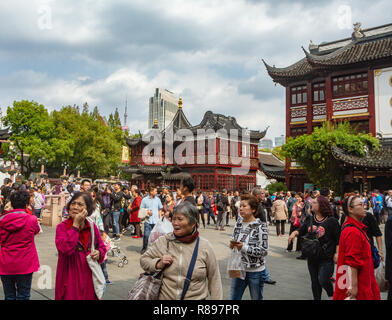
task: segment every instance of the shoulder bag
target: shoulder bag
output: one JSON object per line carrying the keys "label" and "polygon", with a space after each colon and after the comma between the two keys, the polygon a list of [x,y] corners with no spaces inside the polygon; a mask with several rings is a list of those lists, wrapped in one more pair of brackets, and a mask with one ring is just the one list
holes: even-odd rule
{"label": "shoulder bag", "polygon": [[[101,267],[98,261],[94,260],[91,258],[91,254],[89,254],[86,258],[89,266],[92,272],[93,283],[94,285],[94,289],[98,299],[101,300],[103,296],[106,287],[106,283],[104,275]],[[91,251],[92,253],[95,249],[95,245],[94,244],[95,240],[95,236],[94,223],[91,219],[88,219],[89,223],[90,223],[91,233]]]}
{"label": "shoulder bag", "polygon": [[188,290],[191,280],[193,272],[197,257],[198,253],[199,243],[200,237],[198,237],[196,241],[196,243],[191,260],[186,277],[184,284],[184,286],[180,300],[184,300],[186,293]]}
{"label": "shoulder bag", "polygon": [[[128,300],[158,300],[162,283],[163,272],[165,268],[160,271],[155,273],[142,273],[131,289],[128,293]],[[169,250],[169,241],[167,238],[167,247],[166,254]]]}
{"label": "shoulder bag", "polygon": [[317,233],[313,231],[313,216],[310,216],[310,231],[306,235],[302,237],[301,247],[302,255],[305,257],[312,259],[316,259],[320,256],[321,250],[321,245],[318,239],[317,238]]}
{"label": "shoulder bag", "polygon": [[351,226],[359,230],[365,237],[369,244],[371,249],[372,259],[374,267],[374,269],[377,269],[379,267],[381,259],[377,248],[373,245],[368,237],[360,228],[353,224],[348,224],[342,227],[344,228],[341,229],[341,233],[346,227]]}

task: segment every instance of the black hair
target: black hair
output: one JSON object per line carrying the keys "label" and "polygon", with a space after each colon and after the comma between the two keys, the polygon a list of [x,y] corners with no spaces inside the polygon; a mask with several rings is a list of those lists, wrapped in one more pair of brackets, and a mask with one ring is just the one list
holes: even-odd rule
{"label": "black hair", "polygon": [[86,181],[89,182],[91,185],[91,181],[89,179],[85,178],[81,180],[80,184],[83,185],[85,181],[86,183]]}
{"label": "black hair", "polygon": [[70,210],[71,203],[77,199],[81,197],[83,198],[86,204],[87,216],[89,216],[93,213],[94,209],[94,206],[92,198],[89,192],[77,192],[77,193],[73,195],[73,196],[66,206],[67,212],[71,211]]}
{"label": "black hair", "polygon": [[11,193],[10,198],[11,204],[13,209],[25,209],[28,204],[29,204],[30,200],[30,194],[28,191],[18,190],[20,191],[15,191]]}
{"label": "black hair", "polygon": [[330,189],[325,187],[324,187],[320,189],[320,195],[327,197],[328,197],[330,193]]}
{"label": "black hair", "polygon": [[191,193],[195,189],[195,185],[194,180],[190,177],[183,179],[181,183],[184,186],[182,187],[187,187],[188,191]]}

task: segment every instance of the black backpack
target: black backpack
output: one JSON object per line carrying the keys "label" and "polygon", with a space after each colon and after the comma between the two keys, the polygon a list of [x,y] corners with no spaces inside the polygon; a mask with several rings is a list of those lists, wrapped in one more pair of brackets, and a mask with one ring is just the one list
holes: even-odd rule
{"label": "black backpack", "polygon": [[306,235],[302,237],[301,247],[302,255],[307,258],[314,259],[315,259],[319,258],[321,253],[322,249],[321,245],[317,237],[317,233],[313,231],[313,218],[311,215],[310,219],[311,223],[310,224],[311,231],[306,234]]}

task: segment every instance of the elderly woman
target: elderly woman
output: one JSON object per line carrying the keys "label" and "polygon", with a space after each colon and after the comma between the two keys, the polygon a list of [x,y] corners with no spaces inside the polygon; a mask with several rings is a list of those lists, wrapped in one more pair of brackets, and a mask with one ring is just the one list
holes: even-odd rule
{"label": "elderly woman", "polygon": [[75,194],[67,204],[67,210],[69,214],[68,219],[57,225],[55,242],[58,253],[58,261],[56,277],[55,300],[97,300],[93,284],[92,273],[86,258],[90,254],[92,259],[102,263],[107,250],[96,224],[93,225],[95,241],[95,250],[91,253],[91,235],[90,222],[86,218],[92,215],[94,209],[91,195],[87,192],[80,192]]}
{"label": "elderly woman", "polygon": [[197,257],[190,283],[184,297],[185,300],[205,300],[210,295],[211,300],[218,300],[222,299],[222,287],[219,267],[213,250],[208,240],[199,237],[199,233],[197,228],[198,214],[197,208],[189,203],[185,202],[177,206],[174,210],[172,220],[174,231],[161,237],[154,242],[141,257],[140,263],[142,267],[146,272],[153,273],[163,270],[162,286],[160,291],[159,300],[178,300],[182,297],[185,280],[194,250],[197,243],[199,243]]}
{"label": "elderly woman", "polygon": [[249,286],[250,295],[252,300],[262,300],[263,296],[264,278],[267,278],[264,258],[267,254],[268,248],[268,231],[266,223],[255,217],[259,206],[259,203],[256,197],[247,195],[242,195],[240,205],[240,215],[234,227],[232,239],[230,243],[230,248],[234,250],[235,246],[241,254],[241,260],[246,273],[245,279],[237,278],[233,278],[231,284],[231,300],[241,300],[246,287]]}
{"label": "elderly woman", "polygon": [[336,282],[333,300],[343,300],[347,298],[357,300],[380,300],[380,291],[375,277],[371,243],[366,233],[367,227],[362,221],[366,216],[366,212],[363,200],[358,195],[352,195],[344,199],[343,206],[343,210],[347,217],[342,227],[341,231],[337,263]]}

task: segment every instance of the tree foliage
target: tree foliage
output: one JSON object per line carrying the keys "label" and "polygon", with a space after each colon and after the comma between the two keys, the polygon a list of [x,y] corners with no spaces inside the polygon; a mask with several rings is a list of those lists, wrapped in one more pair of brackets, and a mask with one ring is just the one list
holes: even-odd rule
{"label": "tree foliage", "polygon": [[295,138],[290,137],[282,148],[283,155],[294,161],[304,168],[309,178],[315,185],[331,187],[335,191],[340,192],[342,186],[344,171],[340,166],[338,161],[333,156],[331,150],[332,144],[345,150],[349,153],[360,156],[364,156],[366,152],[366,146],[370,150],[373,148],[379,148],[379,141],[369,134],[359,133],[355,127],[351,127],[348,122],[334,124],[326,123],[321,127],[316,127],[312,134],[299,136]]}
{"label": "tree foliage", "polygon": [[272,184],[267,185],[265,189],[272,195],[273,193],[283,191],[288,191],[288,189],[284,182],[276,182],[274,183],[270,183]]}
{"label": "tree foliage", "polygon": [[78,106],[67,106],[58,111],[54,111],[49,114],[44,106],[36,102],[23,100],[19,102],[14,102],[13,107],[9,107],[3,120],[13,133],[9,139],[13,147],[5,147],[4,154],[6,159],[14,159],[19,163],[22,173],[28,177],[31,172],[39,171],[41,164],[45,164],[47,168],[62,172],[63,165],[68,164],[68,173],[76,173],[79,169],[81,174],[92,178],[105,177],[118,174],[121,157],[121,145],[125,143],[118,114],[110,117],[114,120],[113,126],[106,124],[96,106],[91,113],[87,103],[83,104],[82,113]]}

